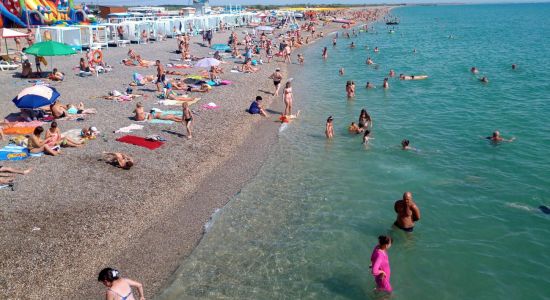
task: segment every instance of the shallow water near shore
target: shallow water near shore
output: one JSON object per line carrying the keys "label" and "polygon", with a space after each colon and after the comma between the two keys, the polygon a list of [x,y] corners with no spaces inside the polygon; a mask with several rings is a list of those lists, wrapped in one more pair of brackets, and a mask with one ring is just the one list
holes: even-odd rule
{"label": "shallow water near shore", "polygon": [[[402,21],[392,35],[384,24],[375,25],[376,33],[362,33],[352,40],[358,45],[354,50],[348,47],[351,42],[341,35],[334,49],[330,38],[304,50],[307,67],[293,66],[296,108],[302,111],[300,117],[280,133],[280,141],[259,174],[225,207],[217,213],[209,231],[190,257],[184,260],[175,280],[163,294],[162,299],[377,299],[369,267],[371,251],[379,234],[391,234],[395,243],[389,251],[395,299],[543,299],[550,295],[550,216],[538,211],[538,205],[550,205],[550,133],[546,118],[550,111],[550,60],[547,49],[550,45],[550,4],[417,7],[400,8],[393,11]],[[412,191],[423,216],[412,235],[391,228],[394,218],[393,203],[405,191]],[[356,121],[361,108],[366,108],[374,119],[373,140],[367,149],[361,145],[361,136],[350,136],[345,130],[351,121]],[[430,78],[424,81],[401,81],[390,78],[390,89],[385,91],[379,87],[390,69],[407,74],[428,74]],[[506,137],[516,137],[517,141],[494,146],[481,139],[497,128]],[[324,123],[329,114],[334,116],[335,139],[327,142],[324,136]],[[345,98],[345,83],[354,79],[358,95],[352,101]],[[475,65],[491,81],[483,85],[468,70]],[[419,151],[401,151],[398,144],[406,137]],[[321,48],[329,46],[329,61],[321,61]],[[369,55],[378,64],[378,68],[367,67],[364,62]],[[365,90],[366,81],[374,82],[376,89]],[[345,67],[346,76],[338,76],[339,67]],[[377,55],[372,51],[375,45],[382,50]],[[516,71],[511,70],[511,63],[519,64]]]}

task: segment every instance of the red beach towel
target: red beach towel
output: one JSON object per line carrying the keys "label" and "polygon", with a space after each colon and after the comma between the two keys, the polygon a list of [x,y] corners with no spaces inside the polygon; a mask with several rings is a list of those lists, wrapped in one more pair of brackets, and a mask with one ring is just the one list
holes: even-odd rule
{"label": "red beach towel", "polygon": [[126,135],[117,139],[116,140],[120,142],[126,143],[143,147],[153,150],[158,148],[164,144],[164,142],[158,141],[146,140],[145,138],[137,136],[131,135]]}

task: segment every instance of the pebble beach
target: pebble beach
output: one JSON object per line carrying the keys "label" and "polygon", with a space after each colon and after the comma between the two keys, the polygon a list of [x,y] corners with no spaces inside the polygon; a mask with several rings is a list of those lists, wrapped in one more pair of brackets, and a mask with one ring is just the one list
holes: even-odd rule
{"label": "pebble beach", "polygon": [[[155,68],[135,68],[120,64],[131,47],[146,60],[159,60],[164,64],[172,62],[179,57],[175,38],[164,41],[125,47],[114,47],[104,50],[104,60],[114,68],[111,72],[89,77],[76,76],[73,70],[83,53],[72,56],[48,58],[48,66],[42,67],[45,72],[55,67],[66,74],[64,82],[46,82],[59,91],[61,103],[83,103],[85,107],[97,109],[97,114],[86,116],[83,121],[63,120],[58,122],[61,132],[93,126],[101,132],[101,137],[90,141],[82,148],[64,148],[58,157],[45,156],[14,162],[2,161],[2,165],[19,169],[32,168],[31,174],[17,177],[14,191],[1,189],[0,242],[0,299],[64,299],[68,298],[99,299],[104,295],[104,287],[96,281],[97,271],[106,266],[114,266],[124,271],[125,275],[144,283],[147,298],[152,298],[160,292],[184,258],[191,253],[202,237],[205,224],[216,210],[222,207],[257,173],[277,138],[279,125],[278,118],[284,106],[281,99],[272,95],[274,83],[267,77],[280,67],[286,79],[300,74],[288,74],[286,66],[280,57],[260,66],[258,73],[248,74],[228,72],[239,60],[227,59],[222,77],[233,84],[213,88],[211,92],[191,95],[202,99],[191,106],[194,119],[194,138],[187,140],[183,124],[145,124],[143,129],[131,133],[140,136],[158,134],[167,141],[155,151],[115,141],[124,133],[113,133],[118,129],[136,123],[130,118],[137,102],[142,102],[146,111],[154,107],[177,110],[181,107],[163,107],[158,104],[156,86],[152,84],[133,88],[135,93],[145,94],[136,100],[121,102],[102,99],[112,90],[125,91],[135,71],[145,75],[155,75]],[[3,117],[18,111],[11,101],[23,88],[33,85],[26,79],[16,78],[15,72],[0,72],[1,95],[0,108]],[[113,167],[100,159],[102,151],[127,153],[134,157],[135,166],[128,171]],[[262,96],[270,114],[268,118],[249,114],[245,111],[257,95]],[[212,50],[202,44],[202,38],[196,36],[191,39],[191,54],[201,57],[212,56]],[[231,31],[215,33],[213,43],[225,44]],[[337,24],[329,24],[318,29],[327,34],[341,27]],[[218,109],[203,109],[202,104],[217,103]],[[178,70],[196,75],[200,68]],[[236,28],[240,38],[250,28]],[[300,50],[295,48],[292,59]]]}

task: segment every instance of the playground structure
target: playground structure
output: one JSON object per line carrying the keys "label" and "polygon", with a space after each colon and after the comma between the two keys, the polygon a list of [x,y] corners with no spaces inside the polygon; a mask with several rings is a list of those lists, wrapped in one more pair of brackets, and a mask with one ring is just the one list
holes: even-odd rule
{"label": "playground structure", "polygon": [[89,22],[85,9],[76,9],[72,0],[0,0],[0,27],[23,27],[64,24],[84,24]]}

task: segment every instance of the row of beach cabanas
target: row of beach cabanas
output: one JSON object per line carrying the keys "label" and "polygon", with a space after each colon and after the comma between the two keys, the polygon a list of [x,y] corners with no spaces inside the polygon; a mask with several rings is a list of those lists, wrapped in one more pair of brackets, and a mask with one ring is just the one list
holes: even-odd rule
{"label": "row of beach cabanas", "polygon": [[[36,27],[35,38],[36,42],[51,40],[70,45],[73,49],[78,50],[89,48],[102,48],[116,45],[119,46],[130,43],[140,43],[143,41],[141,35],[144,30],[146,32],[149,40],[159,40],[168,37],[173,37],[184,33],[196,35],[206,30],[221,30],[220,25],[223,24],[225,30],[257,23],[261,21],[256,14],[250,13],[242,13],[238,14],[226,14],[199,16],[189,16],[185,17],[177,16],[173,16],[129,18],[109,18],[106,23],[91,25],[49,26]],[[121,26],[123,34],[119,37],[118,30]]]}

